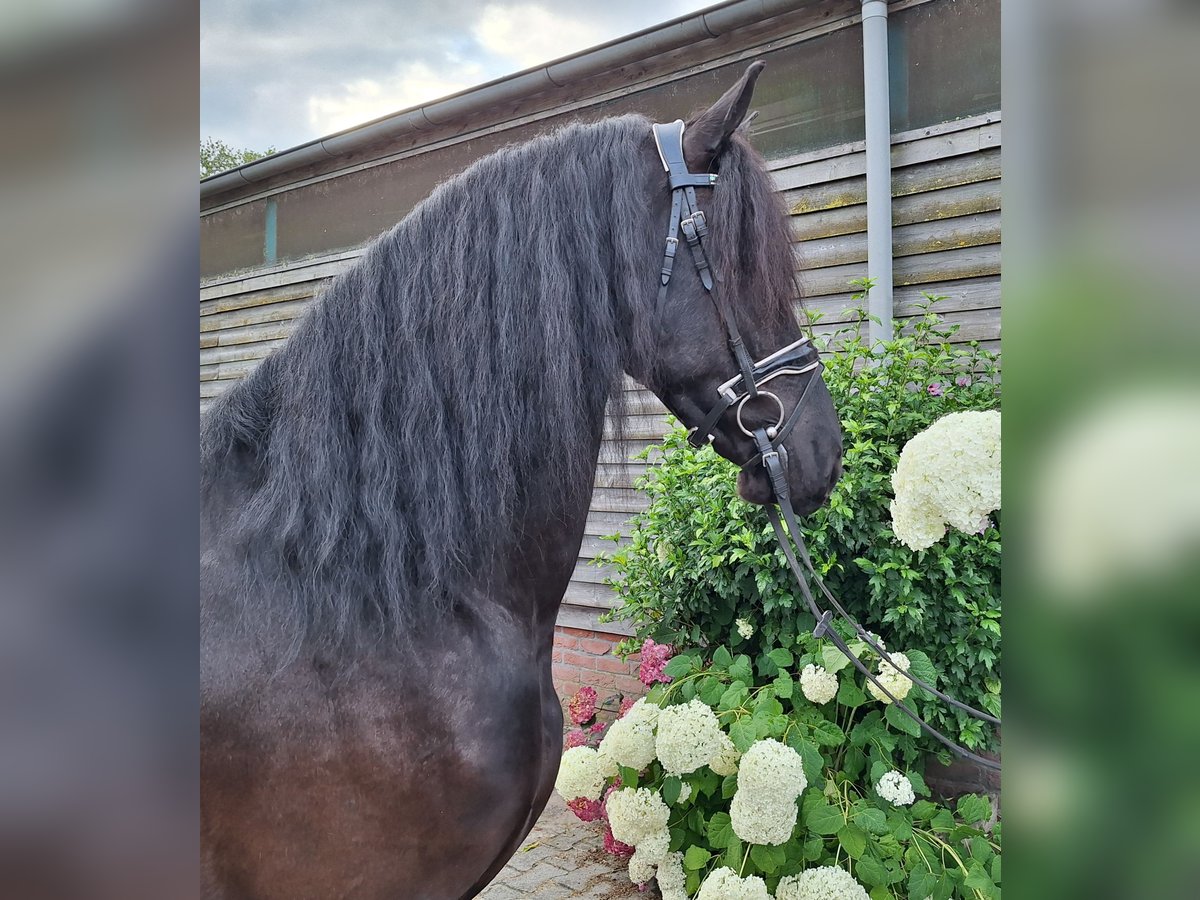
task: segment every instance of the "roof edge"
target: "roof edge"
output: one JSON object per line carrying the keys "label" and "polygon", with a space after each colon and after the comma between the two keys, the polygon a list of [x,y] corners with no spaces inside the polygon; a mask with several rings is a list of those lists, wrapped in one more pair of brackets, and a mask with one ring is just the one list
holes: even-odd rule
{"label": "roof edge", "polygon": [[525,70],[316,139],[205,178],[200,183],[200,199],[203,200],[325,160],[342,156],[392,138],[430,130],[498,103],[508,102],[548,89],[559,88],[612,69],[658,55],[698,41],[716,38],[746,24],[767,19],[801,8],[812,0],[730,0],[700,11],[659,24],[533,68]]}

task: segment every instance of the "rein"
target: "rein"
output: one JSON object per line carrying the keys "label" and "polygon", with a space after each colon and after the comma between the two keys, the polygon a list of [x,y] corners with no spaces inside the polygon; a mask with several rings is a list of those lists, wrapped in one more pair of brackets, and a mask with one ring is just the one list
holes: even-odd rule
{"label": "rein", "polygon": [[[718,398],[701,423],[688,429],[688,442],[698,449],[711,441],[717,422],[733,407],[738,428],[755,442],[756,454],[740,467],[745,470],[760,464],[766,469],[776,505],[765,507],[777,539],[808,608],[815,618],[814,638],[827,638],[885,696],[924,731],[959,756],[987,768],[1000,769],[1000,763],[969,751],[936,729],[896,697],[876,677],[830,624],[835,612],[873,652],[911,682],[947,704],[975,718],[1000,726],[1002,720],[957,700],[896,665],[881,645],[850,615],[826,587],[812,563],[793,511],[786,475],[787,452],[783,442],[793,430],[821,364],[818,353],[805,337],[755,363],[746,349],[734,316],[725,298],[715,290],[715,276],[703,241],[708,235],[706,219],[697,202],[695,187],[714,187],[719,175],[689,173],[683,151],[684,122],[653,125],[654,138],[672,193],[671,212],[658,296],[659,306],[666,299],[681,231],[702,285],[713,302],[726,333],[730,350],[738,368],[738,374],[718,387]],[[760,387],[773,379],[812,372],[790,416],[777,394]],[[743,420],[744,405],[761,397],[773,400],[778,412],[775,424],[763,427],[747,426]],[[814,596],[808,580],[810,576],[832,608],[823,609]]]}

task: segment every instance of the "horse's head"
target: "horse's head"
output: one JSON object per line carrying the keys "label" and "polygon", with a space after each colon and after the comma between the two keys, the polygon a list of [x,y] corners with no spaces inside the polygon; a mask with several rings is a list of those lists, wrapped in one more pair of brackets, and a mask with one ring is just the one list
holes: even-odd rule
{"label": "horse's head", "polygon": [[[642,378],[687,427],[693,430],[693,444],[711,440],[718,454],[744,467],[738,479],[739,494],[750,502],[765,504],[775,500],[767,471],[757,460],[765,437],[783,451],[780,455],[795,512],[806,515],[826,501],[841,472],[841,431],[836,411],[823,380],[815,348],[804,343],[795,313],[794,266],[788,221],[765,165],[737,131],[746,115],[762,62],[752,64],[736,85],[683,129],[681,161],[678,128],[658,127],[650,152],[657,152],[650,187],[664,248],[664,285],[654,306],[655,354],[653,369]],[[757,385],[758,396],[745,385],[749,375]],[[731,347],[739,332],[745,352]],[[702,176],[717,173],[711,188]],[[692,216],[697,205],[704,216]]]}

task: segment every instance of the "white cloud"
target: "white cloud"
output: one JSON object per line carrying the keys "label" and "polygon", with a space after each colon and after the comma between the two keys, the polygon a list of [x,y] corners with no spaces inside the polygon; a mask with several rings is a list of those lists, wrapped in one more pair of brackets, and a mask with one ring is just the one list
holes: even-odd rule
{"label": "white cloud", "polygon": [[309,123],[318,134],[327,134],[358,125],[375,118],[442,97],[478,83],[482,70],[477,64],[459,65],[452,70],[453,75],[440,74],[424,63],[413,63],[402,66],[390,76],[382,79],[361,78],[341,85],[330,91],[309,95],[307,106]]}
{"label": "white cloud", "polygon": [[581,19],[576,15],[561,15],[537,4],[523,3],[514,5],[489,4],[483,10],[473,29],[474,36],[484,48],[497,56],[512,61],[518,68],[528,68],[600,43],[611,36],[611,30]]}

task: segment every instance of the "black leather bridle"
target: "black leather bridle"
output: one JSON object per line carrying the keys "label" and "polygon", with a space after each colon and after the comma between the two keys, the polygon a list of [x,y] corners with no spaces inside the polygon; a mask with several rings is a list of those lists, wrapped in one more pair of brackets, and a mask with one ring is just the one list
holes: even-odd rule
{"label": "black leather bridle", "polygon": [[[718,387],[718,398],[701,422],[688,428],[688,442],[697,449],[712,441],[717,422],[733,407],[738,428],[754,441],[756,452],[742,467],[743,471],[760,464],[766,469],[776,505],[765,507],[775,535],[816,623],[813,636],[830,640],[886,697],[930,735],[958,755],[989,768],[1000,769],[999,762],[977,755],[947,737],[894,696],[858,657],[830,623],[835,612],[852,627],[859,640],[923,690],[971,716],[1001,726],[1001,719],[962,703],[895,665],[880,643],[850,615],[830,592],[815,570],[795,518],[786,476],[787,452],[784,443],[798,421],[805,400],[821,366],[818,352],[805,337],[755,363],[744,345],[735,316],[722,292],[716,290],[717,281],[703,240],[709,235],[705,215],[697,201],[695,188],[713,188],[719,175],[690,173],[683,152],[684,123],[679,119],[670,124],[653,124],[653,134],[671,191],[671,209],[657,302],[661,309],[672,278],[679,237],[682,233],[701,284],[713,302],[725,331],[739,373]],[[810,374],[802,393],[789,415],[777,394],[761,388],[774,378]],[[748,427],[743,420],[744,406],[760,397],[772,399],[779,411],[774,425]],[[814,597],[808,582],[810,576],[832,608],[824,611]]]}

